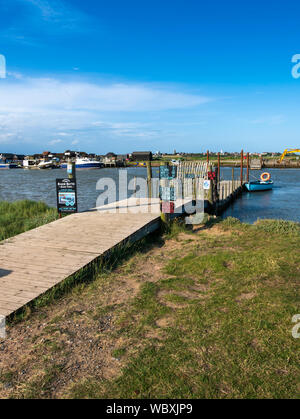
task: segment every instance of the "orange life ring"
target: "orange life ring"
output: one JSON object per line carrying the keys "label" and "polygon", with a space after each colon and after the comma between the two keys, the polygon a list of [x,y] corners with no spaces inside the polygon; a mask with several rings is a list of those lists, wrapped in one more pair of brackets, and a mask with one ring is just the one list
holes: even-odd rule
{"label": "orange life ring", "polygon": [[262,173],[261,177],[261,181],[266,182],[270,180],[271,178],[271,177],[270,173],[266,172],[264,173]]}

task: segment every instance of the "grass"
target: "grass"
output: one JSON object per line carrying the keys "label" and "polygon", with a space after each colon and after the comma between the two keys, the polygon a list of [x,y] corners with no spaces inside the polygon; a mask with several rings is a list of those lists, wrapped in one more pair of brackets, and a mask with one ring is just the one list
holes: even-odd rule
{"label": "grass", "polygon": [[0,241],[32,229],[55,220],[59,217],[55,208],[51,208],[42,202],[37,202],[25,200],[10,203],[4,201],[0,202]]}
{"label": "grass", "polygon": [[146,249],[137,246],[123,257],[121,251],[115,254],[113,266],[97,272],[95,281],[70,289],[68,294],[33,313],[31,317],[9,329],[10,339],[1,346],[0,373],[0,397],[23,398],[267,398],[299,398],[299,341],[292,337],[292,317],[300,311],[299,284],[300,270],[300,233],[298,224],[281,221],[261,220],[254,225],[243,224],[232,218],[222,221],[218,219],[210,220],[209,227],[191,231],[179,223],[170,228],[161,239],[148,242]]}

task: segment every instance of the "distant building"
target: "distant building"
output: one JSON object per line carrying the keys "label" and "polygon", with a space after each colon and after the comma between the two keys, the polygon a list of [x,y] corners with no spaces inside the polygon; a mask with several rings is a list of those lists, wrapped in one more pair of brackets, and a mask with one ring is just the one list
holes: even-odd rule
{"label": "distant building", "polygon": [[127,160],[128,160],[129,156],[126,154],[120,154],[122,155],[117,155],[117,161],[121,161],[123,162]]}
{"label": "distant building", "polygon": [[78,154],[77,153],[76,151],[66,150],[64,154],[65,159],[66,158],[70,157],[74,157]]}
{"label": "distant building", "polygon": [[15,161],[15,155],[12,153],[1,153],[0,156],[0,160],[8,163],[13,161],[14,159]]}
{"label": "distant building", "polygon": [[152,152],[148,151],[143,151],[145,152],[133,152],[132,155],[132,160],[135,161],[152,161]]}
{"label": "distant building", "polygon": [[116,159],[117,157],[117,155],[115,153],[111,152],[108,153],[104,156],[109,159]]}

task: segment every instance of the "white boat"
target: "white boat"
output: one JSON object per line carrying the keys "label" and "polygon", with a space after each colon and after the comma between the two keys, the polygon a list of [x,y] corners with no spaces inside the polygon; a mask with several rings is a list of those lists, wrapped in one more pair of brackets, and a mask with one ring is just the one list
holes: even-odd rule
{"label": "white boat", "polygon": [[[78,158],[77,156],[75,163],[75,164],[76,169],[80,169],[87,168],[85,169],[96,168],[101,168],[104,166],[102,162],[88,158]],[[67,163],[62,163],[61,166],[61,168],[67,168]]]}
{"label": "white boat", "polygon": [[43,160],[38,164],[38,168],[41,169],[46,169],[57,168],[58,166],[56,161],[52,160],[46,161],[47,160]]}
{"label": "white boat", "polygon": [[36,170],[37,166],[38,168],[36,160],[30,159],[25,159],[27,160],[23,160],[23,165],[24,169],[30,169],[35,168]]}

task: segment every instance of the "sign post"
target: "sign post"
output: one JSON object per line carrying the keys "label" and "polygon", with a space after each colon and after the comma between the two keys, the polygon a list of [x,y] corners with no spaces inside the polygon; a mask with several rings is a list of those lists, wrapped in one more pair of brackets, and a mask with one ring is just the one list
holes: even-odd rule
{"label": "sign post", "polygon": [[57,208],[60,215],[64,213],[67,214],[74,213],[78,212],[77,201],[77,190],[76,179],[56,179],[57,199]]}
{"label": "sign post", "polygon": [[168,223],[170,219],[170,214],[174,214],[176,197],[176,194],[174,182],[177,176],[177,167],[173,166],[169,166],[168,164],[161,164],[159,174],[160,181],[160,185],[159,189],[160,195],[161,217],[164,223]]}

